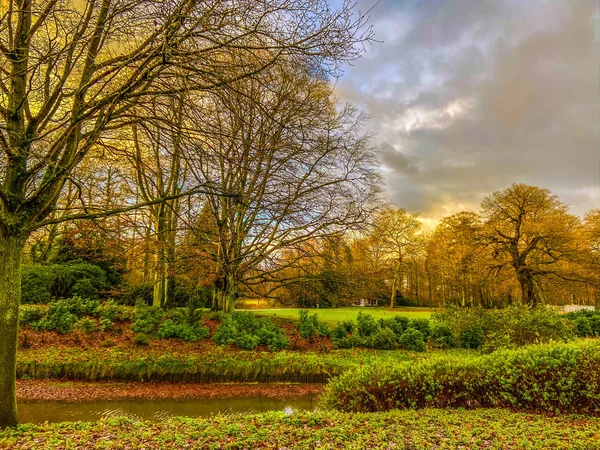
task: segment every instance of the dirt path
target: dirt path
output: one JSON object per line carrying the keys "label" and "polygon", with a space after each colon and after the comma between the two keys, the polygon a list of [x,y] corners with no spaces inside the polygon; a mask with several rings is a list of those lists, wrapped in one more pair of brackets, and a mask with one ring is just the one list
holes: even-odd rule
{"label": "dirt path", "polygon": [[324,385],[302,384],[266,383],[234,383],[212,384],[190,383],[126,382],[99,382],[44,380],[18,380],[17,385],[17,399],[22,400],[51,400],[81,402],[88,400],[147,399],[213,398],[265,396],[280,399],[320,395],[324,389]]}

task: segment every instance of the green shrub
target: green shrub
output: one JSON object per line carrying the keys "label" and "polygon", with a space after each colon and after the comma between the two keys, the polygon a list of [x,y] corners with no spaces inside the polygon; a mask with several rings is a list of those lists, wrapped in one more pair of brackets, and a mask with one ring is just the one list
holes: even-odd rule
{"label": "green shrub", "polygon": [[312,341],[314,337],[323,336],[329,336],[330,334],[329,328],[327,324],[319,321],[317,314],[309,315],[308,310],[299,310],[299,321],[297,325],[297,329],[302,337],[305,339],[308,339]]}
{"label": "green shrub", "polygon": [[425,342],[423,334],[418,329],[412,328],[408,328],[400,337],[398,340],[399,345],[404,349],[419,352],[425,351]]}
{"label": "green shrub", "polygon": [[96,311],[97,316],[101,319],[103,318],[111,321],[111,322],[123,320],[124,316],[124,308],[112,299],[110,299],[100,304]]}
{"label": "green shrub", "polygon": [[30,303],[45,304],[49,303],[52,299],[51,290],[54,282],[55,276],[51,266],[43,265],[35,266],[24,266],[22,270],[21,281],[21,303],[26,304]]}
{"label": "green shrub", "polygon": [[445,324],[439,324],[434,326],[431,330],[430,339],[431,344],[436,347],[441,348],[449,348],[453,346],[454,338],[451,330],[449,326]]}
{"label": "green shrub", "polygon": [[410,321],[410,319],[404,316],[398,315],[397,315],[393,317],[393,320],[397,322],[401,327],[403,331],[407,329],[409,325]]}
{"label": "green shrub", "polygon": [[148,346],[150,342],[150,339],[148,335],[144,333],[138,333],[134,335],[133,340],[134,344],[138,346]]}
{"label": "green shrub", "polygon": [[373,348],[380,350],[393,350],[398,348],[397,337],[395,333],[392,329],[385,327],[376,332],[372,337],[372,344]]}
{"label": "green shrub", "polygon": [[27,266],[23,268],[21,285],[22,293],[22,303],[48,303],[51,299],[69,298],[75,296],[85,298],[94,298],[107,287],[106,274],[100,267],[92,264],[80,262],[71,262],[63,264],[58,264]]}
{"label": "green shrub", "polygon": [[576,332],[579,337],[586,337],[591,336],[595,334],[594,330],[592,328],[590,318],[583,316],[578,318],[573,321],[576,326]]}
{"label": "green shrub", "polygon": [[157,307],[148,306],[141,302],[136,305],[134,319],[131,326],[132,330],[137,333],[152,334],[158,325],[164,314],[163,310]]}
{"label": "green shrub", "polygon": [[350,334],[354,332],[356,327],[355,326],[354,322],[350,320],[346,320],[348,321],[343,321],[338,324],[338,326],[341,326],[346,330],[347,334]]}
{"label": "green shrub", "polygon": [[281,350],[289,347],[289,341],[283,329],[278,326],[268,317],[258,318],[249,312],[235,312],[231,314],[226,315],[214,334],[213,339],[218,345],[229,345],[236,344],[238,347],[246,349],[255,348],[259,345],[264,345],[271,351]]}
{"label": "green shrub", "polygon": [[331,330],[330,335],[333,341],[334,340],[345,339],[348,335],[349,333],[347,329],[344,325],[340,324],[339,324]]}
{"label": "green shrub", "polygon": [[258,346],[259,338],[256,336],[249,334],[245,331],[242,331],[237,337],[235,341],[236,345],[241,348],[247,350],[254,350]]}
{"label": "green shrub", "polygon": [[39,321],[37,326],[40,328],[48,331],[55,330],[62,334],[66,334],[70,333],[78,317],[73,311],[72,304],[69,302],[62,300],[61,301],[51,302],[48,306],[47,314],[43,319]]}
{"label": "green shrub", "polygon": [[430,324],[428,319],[412,319],[414,320],[410,320],[408,327],[420,331],[423,336],[424,339],[427,339],[431,333],[430,328]]}
{"label": "green shrub", "polygon": [[187,324],[178,324],[169,319],[160,324],[156,333],[159,338],[168,339],[172,338],[185,340],[190,342],[194,342],[202,338],[206,338],[210,335],[210,331],[208,327],[200,326],[194,326]]}
{"label": "green shrub", "polygon": [[397,321],[392,318],[388,319],[380,319],[379,324],[381,329],[388,329],[392,331],[396,337],[397,339],[401,336],[404,331],[404,329],[401,323]]}
{"label": "green shrub", "polygon": [[99,327],[101,331],[110,331],[114,329],[114,324],[109,318],[105,317],[101,317],[99,320],[100,325]]}
{"label": "green shrub", "polygon": [[22,305],[19,310],[19,323],[21,326],[28,325],[34,327],[36,327],[38,323],[46,314],[46,308],[42,306],[34,305]]}
{"label": "green shrub", "polygon": [[235,321],[232,316],[226,316],[221,323],[213,336],[213,340],[220,345],[229,345],[234,344],[237,338],[238,332]]}
{"label": "green shrub", "polygon": [[584,341],[566,344],[535,345],[514,350],[500,350],[491,355],[471,356],[444,355],[423,360],[398,363],[372,364],[359,365],[330,381],[323,398],[325,407],[346,411],[370,412],[399,408],[449,407],[484,408],[506,407],[547,412],[576,412],[590,414],[600,414],[600,344],[596,341]]}
{"label": "green shrub", "polygon": [[144,282],[129,287],[121,298],[120,300],[122,304],[132,306],[140,304],[144,304],[148,306],[151,306],[153,302],[154,290],[154,282]]}
{"label": "green shrub", "polygon": [[589,319],[590,326],[594,335],[600,336],[600,313],[599,313],[589,318],[591,319]]}
{"label": "green shrub", "polygon": [[289,340],[282,329],[273,324],[273,326],[264,326],[260,328],[256,331],[254,336],[258,339],[258,345],[263,345],[267,346],[270,351],[275,351],[285,349],[289,347]]}
{"label": "green shrub", "polygon": [[377,332],[380,328],[379,325],[371,315],[363,313],[364,312],[359,312],[357,318],[357,330],[359,335],[365,337],[371,336]]}
{"label": "green shrub", "polygon": [[[502,348],[515,348],[535,343],[541,343],[553,341],[567,341],[575,337],[574,326],[567,318],[543,306],[537,307],[532,307],[520,305],[515,305],[499,310],[486,310],[478,308],[460,308],[452,307],[446,308],[443,312],[434,314],[434,321],[439,324],[448,325],[453,335],[458,337],[459,344],[468,348],[482,348],[486,351],[491,351]],[[478,333],[473,331],[478,329],[482,331],[482,343],[477,345]],[[474,341],[469,344],[465,339]]]}
{"label": "green shrub", "polygon": [[94,321],[88,317],[81,317],[75,324],[75,328],[76,328],[88,334],[95,332],[97,329],[96,325]]}
{"label": "green shrub", "polygon": [[459,343],[462,348],[471,349],[481,349],[483,342],[483,331],[480,326],[476,326],[465,330],[459,335]]}

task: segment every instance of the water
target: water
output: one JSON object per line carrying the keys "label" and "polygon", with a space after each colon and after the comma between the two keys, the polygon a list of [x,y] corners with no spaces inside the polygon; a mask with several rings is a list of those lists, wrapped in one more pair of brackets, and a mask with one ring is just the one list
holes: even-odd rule
{"label": "water", "polygon": [[76,421],[96,421],[102,418],[117,416],[125,416],[139,420],[159,421],[177,416],[204,417],[219,413],[228,414],[279,410],[288,413],[299,410],[313,410],[316,406],[316,399],[309,397],[290,399],[281,399],[265,397],[235,397],[231,398],[193,399],[123,400],[102,400],[76,403],[60,401],[20,401],[18,405],[20,423],[34,423]]}

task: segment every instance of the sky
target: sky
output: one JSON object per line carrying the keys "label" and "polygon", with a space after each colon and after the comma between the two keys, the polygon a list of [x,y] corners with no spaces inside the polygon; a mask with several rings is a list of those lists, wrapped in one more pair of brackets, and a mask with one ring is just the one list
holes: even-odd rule
{"label": "sky", "polygon": [[[467,209],[477,211],[484,196],[515,183],[526,183],[548,189],[569,205],[572,213],[582,216],[590,209],[600,207],[600,25],[599,0],[381,0],[369,14],[377,42],[368,45],[362,58],[347,68],[335,87],[338,97],[356,105],[371,116],[368,127],[380,157],[388,196],[397,206],[419,213],[425,222],[433,225],[440,218]],[[376,0],[359,0],[357,8],[363,12],[373,6]]]}

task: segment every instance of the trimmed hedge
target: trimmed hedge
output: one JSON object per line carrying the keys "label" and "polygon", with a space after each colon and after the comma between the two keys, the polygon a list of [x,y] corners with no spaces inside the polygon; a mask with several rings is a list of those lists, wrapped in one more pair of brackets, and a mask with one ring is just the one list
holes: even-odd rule
{"label": "trimmed hedge", "polygon": [[470,357],[447,355],[416,362],[368,365],[353,368],[331,381],[324,396],[324,406],[340,410],[365,412],[386,410],[398,408],[453,407],[507,407],[528,410],[568,412],[600,413],[600,344],[596,341],[580,341],[567,344],[551,344],[527,347],[516,350],[502,350],[490,355]]}

